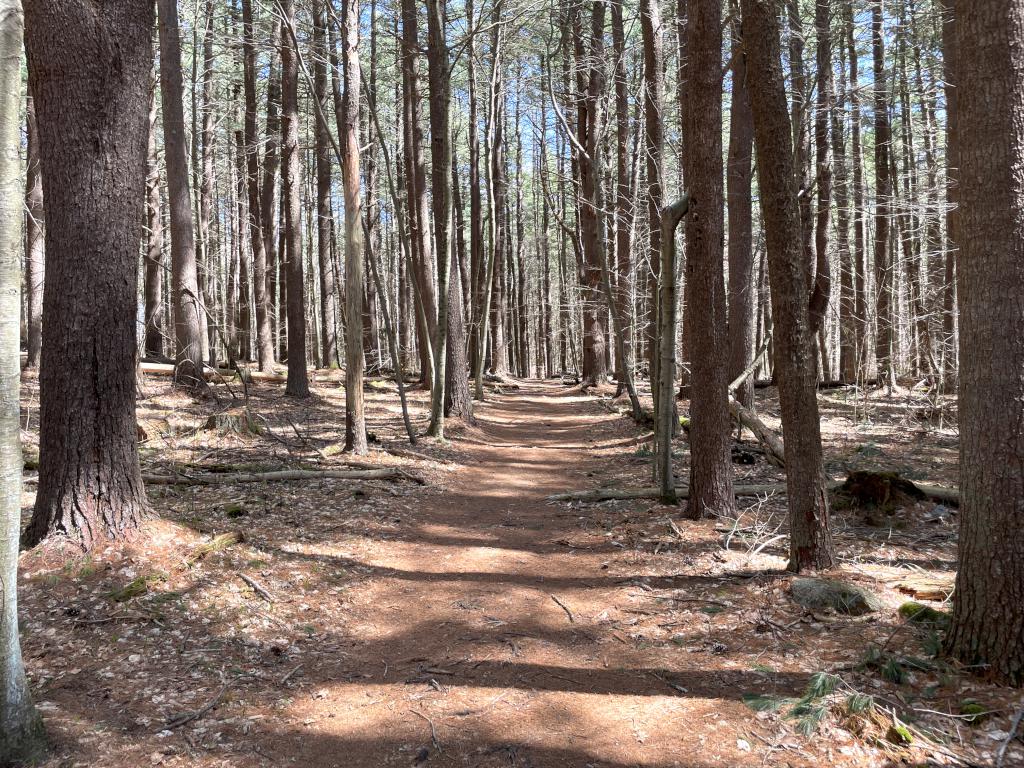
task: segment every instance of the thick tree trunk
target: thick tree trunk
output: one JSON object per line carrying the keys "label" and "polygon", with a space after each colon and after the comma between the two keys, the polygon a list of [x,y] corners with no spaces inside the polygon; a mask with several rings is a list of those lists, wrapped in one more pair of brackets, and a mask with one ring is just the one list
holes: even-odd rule
{"label": "thick tree trunk", "polygon": [[[19,351],[21,226],[23,197],[20,161],[20,113],[22,98],[21,52],[23,43],[23,16],[19,0],[1,0],[0,5],[0,48],[6,53],[0,61],[0,394],[0,502],[2,506],[0,513],[0,765],[33,764],[42,756],[44,741],[41,719],[33,705],[20,650],[17,598],[18,540],[21,522],[22,458],[20,443],[20,355]],[[39,183],[39,151],[31,99],[29,99],[29,217],[43,212],[31,208],[33,182]],[[37,198],[41,204],[42,192],[39,188]],[[26,255],[32,259],[31,248]]]}
{"label": "thick tree trunk", "polygon": [[176,348],[175,355],[181,381],[188,385],[203,385],[205,381],[201,374],[203,362],[203,311],[199,288],[188,164],[184,126],[180,31],[176,0],[158,0],[159,21],[161,98],[170,213],[172,295]]}
{"label": "thick tree trunk", "polygon": [[[301,181],[299,163],[298,65],[297,43],[291,35],[285,33],[281,50],[282,68],[282,159],[283,173],[282,206],[285,210],[285,238],[287,251],[285,258],[287,287],[288,359],[288,379],[285,393],[294,397],[307,397],[309,393],[306,352],[305,292],[301,218]],[[282,0],[281,5],[284,24],[293,29],[295,22],[295,0]]]}
{"label": "thick tree trunk", "polygon": [[957,3],[957,48],[972,54],[960,60],[957,69],[961,232],[959,269],[960,351],[961,508],[958,567],[952,624],[946,640],[949,651],[965,663],[983,668],[987,675],[1010,685],[1024,686],[1024,435],[1019,427],[1024,416],[1024,318],[1019,300],[1024,287],[1024,198],[1019,171],[1024,144],[1021,128],[1024,111],[1024,6],[1012,0],[977,0]]}
{"label": "thick tree trunk", "polygon": [[824,477],[817,398],[814,338],[809,327],[806,275],[800,237],[800,224],[789,119],[780,52],[781,45],[776,4],[773,0],[743,0],[742,9],[758,163],[758,176],[766,233],[775,345],[774,353],[779,385],[785,447],[790,515],[790,569],[798,571],[810,568],[828,568],[834,564],[835,558],[829,526],[829,509]]}
{"label": "thick tree trunk", "polygon": [[346,426],[345,449],[356,454],[364,454],[368,451],[364,410],[364,362],[361,333],[362,311],[362,290],[364,279],[362,208],[360,180],[359,114],[361,74],[359,56],[359,0],[343,0],[342,31],[344,86],[342,109],[344,121],[342,166],[345,210],[345,274],[347,329],[345,362],[346,376]]}
{"label": "thick tree trunk", "polygon": [[686,222],[686,278],[689,285],[687,311],[700,320],[691,326],[691,424],[690,437],[691,469],[689,517],[696,519],[712,514],[729,517],[735,509],[732,481],[730,418],[728,403],[728,357],[720,353],[728,346],[725,288],[723,268],[724,212],[722,125],[722,29],[720,0],[690,0],[688,24],[688,107],[683,157],[690,201]]}
{"label": "thick tree trunk", "polygon": [[27,143],[27,166],[25,202],[25,278],[26,300],[26,340],[27,348],[26,369],[37,369],[40,361],[42,323],[44,269],[44,214],[42,181],[40,168],[38,131],[33,100],[29,95],[26,104]]}
{"label": "thick tree trunk", "polygon": [[[150,5],[120,0],[101,5],[40,0],[27,6],[27,48],[30,80],[39,126],[40,154],[47,211],[45,318],[40,380],[40,460],[39,485],[32,519],[23,539],[29,547],[51,534],[66,535],[89,550],[106,539],[123,539],[137,529],[147,511],[136,446],[135,381],[138,258],[144,211],[153,11]],[[95,109],[100,93],[105,109]]]}
{"label": "thick tree trunk", "polygon": [[[729,357],[728,377],[731,382],[746,369],[754,352],[756,328],[757,289],[754,275],[752,189],[753,120],[747,83],[746,59],[742,45],[742,31],[739,19],[734,19],[732,50],[733,61],[729,156],[727,172],[728,226],[728,262],[729,266],[728,303]],[[736,391],[736,399],[745,407],[752,410],[754,406],[753,376],[743,380]]]}

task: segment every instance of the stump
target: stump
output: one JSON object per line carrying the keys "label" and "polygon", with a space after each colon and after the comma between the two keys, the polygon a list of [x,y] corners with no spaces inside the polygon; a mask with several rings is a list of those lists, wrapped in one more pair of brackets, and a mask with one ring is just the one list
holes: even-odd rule
{"label": "stump", "polygon": [[258,436],[263,434],[263,428],[249,409],[245,407],[233,408],[210,415],[202,427],[203,431],[212,431],[222,434],[236,434],[242,436]]}

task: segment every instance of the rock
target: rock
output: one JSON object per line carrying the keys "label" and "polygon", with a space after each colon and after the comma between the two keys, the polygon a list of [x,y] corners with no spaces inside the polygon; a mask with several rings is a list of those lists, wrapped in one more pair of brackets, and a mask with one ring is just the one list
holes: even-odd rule
{"label": "rock", "polygon": [[833,610],[839,613],[850,615],[861,615],[878,611],[881,607],[881,603],[877,597],[866,589],[853,584],[834,580],[815,578],[795,578],[791,585],[791,595],[795,602],[810,610]]}

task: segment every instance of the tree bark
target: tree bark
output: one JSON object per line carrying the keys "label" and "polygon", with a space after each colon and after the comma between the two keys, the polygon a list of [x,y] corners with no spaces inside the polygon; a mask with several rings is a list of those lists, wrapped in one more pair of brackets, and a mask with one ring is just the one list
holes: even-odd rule
{"label": "tree bark", "polygon": [[26,103],[27,145],[27,157],[25,205],[25,278],[26,300],[26,344],[27,348],[26,369],[38,369],[41,349],[44,267],[44,207],[42,181],[40,169],[38,129],[32,97],[28,96]]}
{"label": "tree bark", "polygon": [[780,56],[780,34],[775,0],[742,0],[742,9],[758,163],[758,176],[766,234],[775,340],[775,367],[778,376],[785,447],[790,514],[790,569],[827,568],[834,564],[835,556],[829,526],[829,509],[824,477],[816,387],[814,338],[809,327],[806,275],[801,244],[795,170],[785,88]]}
{"label": "tree bark", "polygon": [[[729,379],[733,380],[747,368],[754,351],[756,327],[757,289],[754,272],[752,190],[753,121],[747,84],[746,56],[743,51],[742,31],[739,19],[734,19],[732,49],[733,63],[729,150],[729,161],[727,171],[729,281],[728,285]],[[736,399],[748,409],[754,409],[753,376],[748,376],[736,389]]]}
{"label": "tree bark", "polygon": [[[253,262],[253,292],[256,315],[256,347],[257,359],[260,370],[265,372],[272,369],[274,360],[270,305],[267,281],[267,252],[260,184],[260,161],[257,113],[257,59],[252,6],[252,0],[242,0],[243,30],[243,60],[245,105],[244,124],[249,235]],[[274,80],[272,68],[269,80]]]}
{"label": "tree bark", "polygon": [[[331,164],[331,140],[328,126],[325,121],[315,120],[316,203],[317,225],[317,252],[319,268],[321,361],[324,367],[331,367],[339,364],[337,328],[335,313],[336,286],[332,255],[333,217],[331,202],[332,173]],[[313,71],[314,97],[319,102],[321,113],[325,116],[329,113],[331,97],[328,84],[327,65],[327,14],[325,6],[326,0],[317,0],[313,19]],[[362,328],[362,318],[355,327],[348,325],[351,334]]]}
{"label": "tree bark", "polygon": [[203,362],[203,309],[199,289],[188,164],[184,126],[180,31],[176,0],[158,0],[159,20],[161,98],[170,214],[172,296],[176,347],[175,355],[181,381],[190,386],[206,384],[201,372]]}
{"label": "tree bark", "polygon": [[347,324],[345,366],[346,370],[346,427],[345,450],[357,454],[365,454],[368,449],[365,423],[363,382],[364,362],[361,333],[362,311],[362,290],[364,279],[362,208],[360,185],[359,110],[361,74],[359,56],[359,0],[343,0],[342,31],[344,86],[342,109],[344,120],[343,147],[343,177],[345,212],[345,275]]}
{"label": "tree bark", "polygon": [[720,0],[690,0],[688,23],[688,107],[683,157],[690,201],[686,219],[686,279],[690,286],[688,312],[700,320],[691,325],[691,423],[690,438],[691,468],[689,518],[698,519],[711,514],[730,516],[735,508],[732,486],[730,419],[728,404],[728,357],[719,352],[728,346],[725,288],[723,268],[724,212],[722,125],[722,29]]}
{"label": "tree bark", "polygon": [[957,3],[957,48],[972,54],[957,62],[961,234],[959,268],[960,350],[961,505],[958,568],[951,628],[945,641],[950,652],[964,663],[983,667],[988,677],[1015,686],[1024,685],[1024,435],[1019,428],[1024,415],[1024,317],[1019,299],[1024,288],[1024,202],[1020,176],[1020,159],[1024,151],[1021,119],[1024,114],[1024,6],[1016,0],[979,0]]}
{"label": "tree bark", "polygon": [[[287,282],[288,361],[288,379],[285,393],[294,397],[307,397],[309,393],[306,352],[305,290],[301,222],[301,181],[299,164],[298,59],[297,43],[292,36],[285,34],[282,39],[281,57],[282,61],[282,157],[283,175],[282,204],[285,209],[285,238],[287,251],[285,258]],[[295,0],[281,0],[283,23],[294,30],[295,18]]]}
{"label": "tree bark", "polygon": [[119,0],[101,5],[40,0],[27,5],[27,48],[30,82],[39,126],[40,154],[47,211],[45,323],[40,374],[40,459],[39,486],[33,515],[22,541],[30,547],[49,535],[65,535],[89,550],[107,539],[122,539],[135,532],[147,511],[136,446],[135,381],[138,258],[144,211],[153,11],[149,4]]}
{"label": "tree bark", "polygon": [[148,134],[146,194],[146,215],[147,229],[144,282],[144,297],[145,303],[144,316],[145,326],[144,349],[146,357],[164,357],[164,300],[163,296],[164,242],[161,202],[159,161],[157,149],[156,130],[157,113],[156,82],[151,92]]}
{"label": "tree bark", "polygon": [[875,170],[876,192],[874,252],[876,300],[876,358],[880,377],[891,385],[895,380],[894,362],[893,289],[893,273],[889,250],[889,238],[892,189],[890,162],[891,129],[888,112],[889,99],[885,68],[883,0],[874,0],[872,7],[872,42],[874,83],[873,98],[875,141]]}

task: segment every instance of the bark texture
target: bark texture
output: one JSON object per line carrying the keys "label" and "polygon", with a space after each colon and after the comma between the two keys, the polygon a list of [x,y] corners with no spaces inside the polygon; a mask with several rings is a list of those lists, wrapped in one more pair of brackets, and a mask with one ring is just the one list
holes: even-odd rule
{"label": "bark texture", "polygon": [[1024,432],[1020,429],[1024,414],[1024,218],[1024,4],[1008,0],[958,2],[957,48],[972,54],[958,62],[961,255],[959,262],[960,358],[961,502],[959,560],[952,625],[946,641],[950,652],[965,663],[984,666],[987,675],[1012,685],[1024,685]]}
{"label": "bark texture", "polygon": [[809,326],[806,273],[804,267],[791,132],[780,54],[781,44],[776,2],[772,0],[743,0],[742,9],[758,163],[758,176],[766,234],[775,345],[775,369],[778,376],[787,472],[787,485],[790,514],[790,569],[827,568],[834,564],[835,558],[829,526],[829,508],[824,476],[817,397],[814,338]]}
{"label": "bark texture", "polygon": [[689,516],[696,519],[711,514],[730,517],[736,507],[733,493],[727,357],[720,352],[728,347],[724,274],[724,212],[722,122],[722,32],[720,0],[690,0],[688,23],[688,106],[683,161],[690,199],[686,220],[686,274],[689,304],[686,310],[694,319],[690,330],[691,353],[691,462]]}
{"label": "bark texture", "polygon": [[26,36],[31,88],[37,112],[44,190],[48,211],[46,253],[45,325],[40,375],[40,459],[39,486],[33,516],[23,540],[29,547],[51,534],[68,536],[88,550],[106,539],[121,539],[135,531],[148,509],[139,469],[135,408],[137,277],[145,195],[147,136],[153,10],[148,4],[119,0],[98,6],[92,3],[39,0],[28,5]]}

